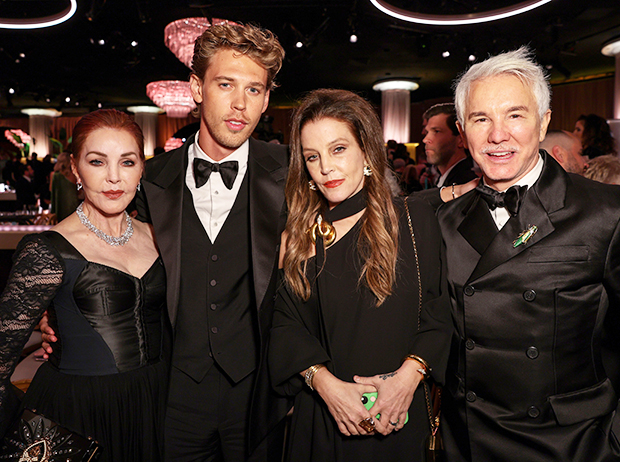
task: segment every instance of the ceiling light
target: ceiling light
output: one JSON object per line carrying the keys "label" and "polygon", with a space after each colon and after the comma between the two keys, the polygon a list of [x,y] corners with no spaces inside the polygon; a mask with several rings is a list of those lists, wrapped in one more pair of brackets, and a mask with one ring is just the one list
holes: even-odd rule
{"label": "ceiling light", "polygon": [[620,37],[616,37],[604,43],[601,52],[604,55],[612,57],[615,56],[620,55]]}
{"label": "ceiling light", "polygon": [[153,106],[139,105],[141,106],[131,106],[127,107],[127,110],[134,113],[145,113],[160,114],[164,112],[161,108]]}
{"label": "ceiling light", "polygon": [[21,58],[25,58],[25,54],[23,53],[19,53],[19,57]]}
{"label": "ceiling light", "polygon": [[63,10],[58,13],[44,17],[24,19],[0,18],[0,28],[9,29],[35,29],[49,27],[65,22],[73,16],[77,9],[77,0],[68,0],[69,5]]}
{"label": "ceiling light", "polygon": [[531,10],[550,2],[552,0],[532,0],[524,1],[508,7],[478,13],[458,15],[433,15],[417,13],[395,7],[384,0],[370,0],[375,7],[386,14],[395,18],[410,22],[429,25],[448,26],[473,24],[492,21],[502,19],[523,13]]}
{"label": "ceiling light", "polygon": [[301,48],[303,47],[303,43],[301,41],[297,41],[295,46],[297,47],[295,48]]}
{"label": "ceiling light", "polygon": [[146,91],[148,97],[159,107],[165,111],[169,117],[178,118],[186,117],[196,106],[191,94],[190,85],[188,81],[182,81],[174,80],[172,81],[158,81],[147,84]]}
{"label": "ceiling light", "polygon": [[66,103],[68,103],[72,100],[71,99],[70,97],[66,97],[65,100]]}
{"label": "ceiling light", "polygon": [[58,117],[63,114],[55,109],[35,108],[26,108],[21,110],[21,112],[30,116],[39,116],[54,117]]}
{"label": "ceiling light", "polygon": [[103,39],[99,39],[98,42],[98,44],[102,46],[105,45],[105,40]]}
{"label": "ceiling light", "polygon": [[240,25],[237,23],[222,19],[213,18],[211,24],[207,18],[201,17],[195,17],[176,20],[165,27],[164,34],[164,40],[165,44],[175,55],[178,59],[191,69],[192,62],[194,51],[194,44],[196,39],[213,24],[214,25],[226,24],[231,25]]}
{"label": "ceiling light", "polygon": [[442,57],[444,58],[448,58],[450,56],[450,52],[449,51],[445,51],[442,53]]}
{"label": "ceiling light", "polygon": [[352,43],[356,43],[358,39],[357,35],[353,34],[350,37],[350,42]]}
{"label": "ceiling light", "polygon": [[474,62],[476,60],[476,56],[472,54],[470,54],[468,58],[469,63],[470,62]]}
{"label": "ceiling light", "polygon": [[138,44],[138,42],[136,41],[132,41],[131,44],[132,47],[136,47]]}
{"label": "ceiling light", "polygon": [[385,79],[378,81],[373,84],[373,90],[377,91],[400,90],[406,90],[413,91],[419,89],[419,84],[415,81],[411,79],[401,79],[396,78],[392,79]]}
{"label": "ceiling light", "polygon": [[15,94],[15,89],[13,88],[9,88],[8,91],[9,94]]}

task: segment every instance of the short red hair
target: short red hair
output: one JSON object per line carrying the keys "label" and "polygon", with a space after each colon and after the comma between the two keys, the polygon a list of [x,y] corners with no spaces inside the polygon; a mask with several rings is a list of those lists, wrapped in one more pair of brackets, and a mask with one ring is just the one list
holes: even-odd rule
{"label": "short red hair", "polygon": [[73,156],[76,162],[78,161],[87,139],[90,134],[96,130],[105,128],[112,129],[123,130],[127,132],[133,137],[137,144],[139,149],[138,153],[142,161],[145,161],[144,148],[144,137],[141,129],[137,123],[126,113],[113,109],[101,109],[83,116],[74,127],[72,139],[72,144]]}

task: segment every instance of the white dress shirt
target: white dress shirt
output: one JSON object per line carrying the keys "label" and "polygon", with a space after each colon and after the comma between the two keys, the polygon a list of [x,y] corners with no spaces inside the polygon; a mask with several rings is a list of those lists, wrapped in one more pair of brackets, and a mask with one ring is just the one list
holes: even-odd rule
{"label": "white dress shirt", "polygon": [[[538,161],[532,170],[512,186],[527,186],[528,190],[539,178],[543,168],[544,163],[542,158],[539,153]],[[492,216],[499,230],[501,230],[510,218],[510,213],[503,207],[498,207],[494,210],[490,210]]]}
{"label": "white dress shirt", "polygon": [[[228,216],[235,202],[248,167],[249,145],[249,140],[245,141],[240,147],[220,162],[215,161],[202,150],[198,144],[199,132],[197,132],[195,138],[196,142],[191,145],[188,150],[188,163],[185,180],[187,186],[192,195],[194,207],[201,222],[211,242],[214,243]],[[193,164],[194,158],[204,159],[212,163],[218,163],[238,160],[239,169],[231,190],[226,187],[219,172],[212,172],[207,183],[197,189],[193,173]]]}

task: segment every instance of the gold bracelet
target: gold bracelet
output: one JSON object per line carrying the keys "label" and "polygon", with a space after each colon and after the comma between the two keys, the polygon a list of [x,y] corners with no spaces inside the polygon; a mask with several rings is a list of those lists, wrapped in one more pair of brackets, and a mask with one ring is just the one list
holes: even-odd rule
{"label": "gold bracelet", "polygon": [[313,384],[313,379],[316,372],[320,369],[324,367],[326,367],[322,364],[317,364],[310,367],[306,370],[305,377],[305,381],[306,385],[310,388],[311,391],[314,391]]}
{"label": "gold bracelet", "polygon": [[422,380],[425,380],[429,375],[432,370],[429,365],[425,360],[420,357],[416,355],[411,354],[409,355],[408,355],[403,358],[403,362],[406,360],[413,360],[419,363],[422,367],[416,370],[423,376]]}

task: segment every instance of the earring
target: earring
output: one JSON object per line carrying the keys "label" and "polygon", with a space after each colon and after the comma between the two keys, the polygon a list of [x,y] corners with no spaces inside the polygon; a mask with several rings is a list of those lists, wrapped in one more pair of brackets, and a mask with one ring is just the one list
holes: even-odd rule
{"label": "earring", "polygon": [[138,192],[141,191],[141,185],[140,181],[137,185],[137,190]]}
{"label": "earring", "polygon": [[77,184],[77,191],[81,190],[82,188],[82,184],[83,183],[79,182]]}
{"label": "earring", "polygon": [[368,177],[372,175],[372,170],[370,166],[368,165],[364,165],[363,174],[364,176]]}
{"label": "earring", "polygon": [[316,191],[317,189],[316,183],[312,180],[311,179],[308,183],[309,185],[309,189],[313,191]]}

